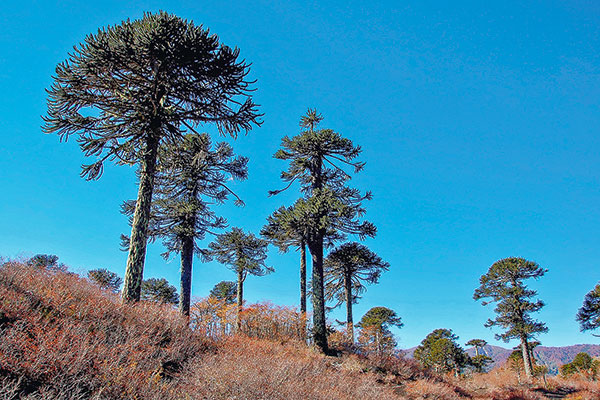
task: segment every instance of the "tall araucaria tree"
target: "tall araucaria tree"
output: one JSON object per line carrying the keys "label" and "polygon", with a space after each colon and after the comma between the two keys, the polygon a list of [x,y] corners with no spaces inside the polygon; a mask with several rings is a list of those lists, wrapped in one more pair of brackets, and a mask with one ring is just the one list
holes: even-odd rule
{"label": "tall araucaria tree", "polygon": [[497,339],[501,339],[507,342],[512,339],[519,339],[521,343],[521,348],[526,375],[530,378],[533,374],[531,355],[528,342],[538,334],[547,332],[548,330],[544,323],[534,320],[530,314],[539,311],[544,305],[544,301],[532,299],[537,295],[536,291],[527,288],[522,281],[532,278],[537,279],[543,276],[547,271],[534,262],[518,257],[510,257],[495,262],[486,274],[480,277],[480,287],[476,289],[473,296],[475,300],[488,299],[481,302],[484,306],[490,303],[497,303],[494,311],[498,314],[494,320],[490,319],[485,323],[486,327],[498,326],[505,329],[504,333],[495,335]]}
{"label": "tall araucaria tree", "polygon": [[286,253],[290,247],[296,247],[300,252],[300,312],[305,315],[307,311],[306,304],[306,293],[307,295],[306,274],[307,267],[306,260],[306,246],[308,238],[308,230],[304,220],[299,217],[298,209],[293,206],[287,207],[282,206],[267,218],[267,224],[261,229],[260,234],[268,240],[283,253]]}
{"label": "tall araucaria tree", "polygon": [[351,177],[342,167],[351,166],[356,173],[363,168],[364,163],[355,161],[361,151],[360,147],[330,129],[315,129],[322,120],[322,116],[315,111],[309,109],[306,115],[301,118],[300,126],[305,129],[298,135],[291,138],[286,136],[282,140],[281,149],[275,153],[274,158],[290,161],[288,169],[282,172],[281,177],[288,185],[283,189],[269,192],[274,195],[288,189],[296,180],[300,183],[301,189],[307,196],[302,212],[308,213],[308,248],[311,254],[312,264],[313,337],[315,345],[324,352],[328,352],[325,312],[325,300],[323,270],[324,243],[328,229],[347,234],[357,234],[361,238],[375,235],[376,230],[373,224],[359,221],[365,212],[361,202],[371,198],[370,191],[363,195],[357,190],[348,188],[344,185]]}
{"label": "tall araucaria tree", "polygon": [[218,235],[214,241],[209,244],[208,254],[216,259],[219,263],[223,264],[236,273],[237,277],[237,295],[238,317],[237,324],[239,329],[241,326],[241,314],[243,302],[243,288],[244,282],[248,275],[263,276],[274,271],[272,267],[266,265],[268,241],[258,238],[252,233],[245,233],[242,229],[234,227],[231,231]]}
{"label": "tall araucaria tree", "polygon": [[[597,284],[592,291],[588,292],[585,296],[582,307],[579,310],[577,314],[576,319],[580,324],[581,331],[595,330],[600,327],[600,284]],[[595,336],[600,336],[600,335],[592,334]]]}
{"label": "tall araucaria tree", "polygon": [[239,58],[239,50],[220,44],[218,37],[202,27],[165,12],[145,13],[142,19],[107,27],[87,36],[73,51],[66,60],[57,66],[53,84],[48,91],[48,110],[43,128],[46,133],[56,133],[65,141],[74,134],[85,156],[97,157],[96,161],[82,167],[81,175],[89,180],[102,176],[104,162],[108,160],[125,165],[138,165],[139,185],[122,296],[124,301],[139,301],[142,282],[151,206],[159,147],[163,143],[177,144],[186,131],[193,131],[199,124],[215,124],[220,134],[235,137],[241,131],[248,131],[260,123],[260,115],[251,96],[253,82],[248,80],[249,64]]}
{"label": "tall araucaria tree", "polygon": [[[222,203],[231,195],[235,196],[236,204],[243,204],[241,200],[230,187],[230,181],[240,179],[246,179],[248,158],[235,156],[230,145],[223,142],[218,144],[213,148],[209,134],[186,134],[178,145],[166,144],[159,149],[159,162],[156,180],[156,185],[149,226],[149,235],[151,239],[162,238],[167,251],[163,254],[167,259],[171,252],[180,253],[181,260],[179,311],[185,316],[189,317],[191,297],[191,283],[193,259],[194,255],[205,256],[204,251],[197,245],[197,241],[205,238],[206,234],[226,227],[225,219],[216,215],[209,206],[214,203]],[[124,204],[123,212],[132,216],[135,209],[135,202],[129,201]]]}
{"label": "tall araucaria tree", "polygon": [[326,299],[337,301],[335,308],[345,302],[347,313],[347,329],[351,342],[354,343],[354,328],[352,308],[366,288],[363,283],[374,284],[378,283],[381,273],[389,269],[389,263],[383,261],[380,257],[365,246],[355,242],[343,244],[331,252],[324,261],[324,272]]}
{"label": "tall araucaria tree", "polygon": [[[290,247],[296,247],[300,252],[300,311],[304,316],[307,311],[307,275],[306,248],[309,237],[311,215],[309,209],[306,205],[306,199],[300,198],[295,202],[293,206],[287,207],[282,206],[267,218],[267,223],[261,230],[261,235],[266,238],[283,253],[286,253]],[[330,248],[336,240],[342,240],[344,236],[335,231],[330,229],[325,236],[325,245]]]}

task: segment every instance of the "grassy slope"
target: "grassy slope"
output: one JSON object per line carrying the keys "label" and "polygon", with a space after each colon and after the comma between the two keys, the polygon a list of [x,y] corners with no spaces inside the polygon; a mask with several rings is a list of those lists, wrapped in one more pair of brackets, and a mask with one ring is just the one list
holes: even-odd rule
{"label": "grassy slope", "polygon": [[[366,359],[353,355],[326,357],[299,343],[267,341],[240,336],[214,342],[191,331],[177,313],[167,307],[146,303],[130,306],[121,304],[117,296],[103,291],[76,275],[43,270],[16,263],[7,263],[0,267],[0,400],[23,398],[32,399],[341,399],[507,399],[543,399],[533,385],[519,385],[511,372],[500,371],[467,379],[436,376],[416,368],[413,362],[394,359]],[[598,399],[600,394],[597,383],[587,384],[579,383],[581,399]],[[557,382],[563,386],[571,383]]]}

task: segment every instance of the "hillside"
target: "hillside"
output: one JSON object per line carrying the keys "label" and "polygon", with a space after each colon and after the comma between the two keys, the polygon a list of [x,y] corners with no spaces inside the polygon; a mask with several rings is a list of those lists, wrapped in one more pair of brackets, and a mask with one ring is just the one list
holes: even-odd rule
{"label": "hillside", "polygon": [[[600,357],[600,345],[590,344],[579,344],[575,345],[558,347],[539,346],[534,349],[534,354],[538,363],[547,366],[551,374],[558,374],[560,366],[572,361],[575,356],[581,352],[587,353],[593,357]],[[490,345],[486,345],[483,349],[483,353],[493,359],[493,363],[489,366],[492,369],[503,366],[513,350],[498,346]],[[407,350],[403,350],[403,354],[408,358],[412,358],[416,346]],[[469,348],[465,351],[471,356],[475,355],[475,348]]]}
{"label": "hillside", "polygon": [[[453,400],[482,399],[507,400],[512,399],[543,400],[541,382],[519,383],[513,372],[502,370],[487,374],[476,374],[468,379],[437,375],[420,369],[413,361],[394,357],[374,357],[343,353],[336,357],[325,356],[301,343],[283,339],[267,340],[238,335],[215,341],[189,329],[183,319],[170,307],[144,302],[134,305],[122,305],[117,295],[103,290],[77,275],[10,262],[0,265],[0,400],[26,399],[30,400],[47,399],[76,400],[89,399],[336,399],[423,399]],[[550,383],[550,388],[577,392],[581,399],[597,399],[600,393],[597,383],[555,381]]]}

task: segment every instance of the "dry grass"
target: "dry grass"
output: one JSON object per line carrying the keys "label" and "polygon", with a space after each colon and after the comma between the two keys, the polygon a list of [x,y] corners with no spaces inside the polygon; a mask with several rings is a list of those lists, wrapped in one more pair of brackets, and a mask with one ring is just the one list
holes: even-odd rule
{"label": "dry grass", "polygon": [[116,296],[98,288],[76,275],[36,268],[17,263],[6,263],[0,269],[0,378],[4,380],[0,391],[0,399],[35,398],[88,399],[174,399],[195,398],[218,399],[348,399],[365,398],[396,399],[391,388],[377,384],[377,374],[342,369],[337,363],[338,359],[324,356],[299,343],[282,343],[244,337],[231,337],[217,343],[189,329],[183,319],[172,309],[154,304],[122,305]]}
{"label": "dry grass", "polygon": [[324,356],[297,340],[300,318],[295,310],[263,304],[250,307],[246,314],[245,327],[249,335],[234,336],[222,321],[205,313],[214,305],[205,304],[202,329],[193,332],[173,308],[145,302],[134,305],[122,305],[118,296],[102,290],[76,275],[9,262],[0,267],[0,400],[41,399],[82,400],[140,399],[425,399],[448,400],[473,399],[508,400],[542,400],[544,390],[566,393],[571,400],[600,400],[600,385],[580,378],[551,378],[545,388],[542,381],[519,382],[513,371],[503,369],[467,377],[439,376],[420,368],[416,362],[393,356],[373,356],[351,353],[348,348],[340,347],[340,357]]}

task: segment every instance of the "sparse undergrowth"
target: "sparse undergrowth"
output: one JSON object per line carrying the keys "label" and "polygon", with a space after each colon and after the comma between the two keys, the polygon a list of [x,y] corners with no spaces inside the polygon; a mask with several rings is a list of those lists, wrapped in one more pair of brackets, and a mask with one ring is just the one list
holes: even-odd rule
{"label": "sparse undergrowth", "polygon": [[[101,289],[77,275],[10,262],[0,266],[0,400],[25,399],[271,399],[436,399],[443,400],[464,399],[527,400],[544,399],[544,393],[560,393],[570,399],[599,399],[600,393],[599,383],[580,380],[549,379],[547,389],[541,384],[520,384],[512,371],[499,370],[466,378],[440,376],[421,369],[414,361],[390,356],[365,356],[344,352],[338,357],[327,357],[295,340],[269,340],[244,336],[228,336],[216,341],[189,329],[179,314],[167,306],[144,302],[134,305],[123,305],[115,294]],[[259,316],[256,312],[251,316],[255,322]]]}

